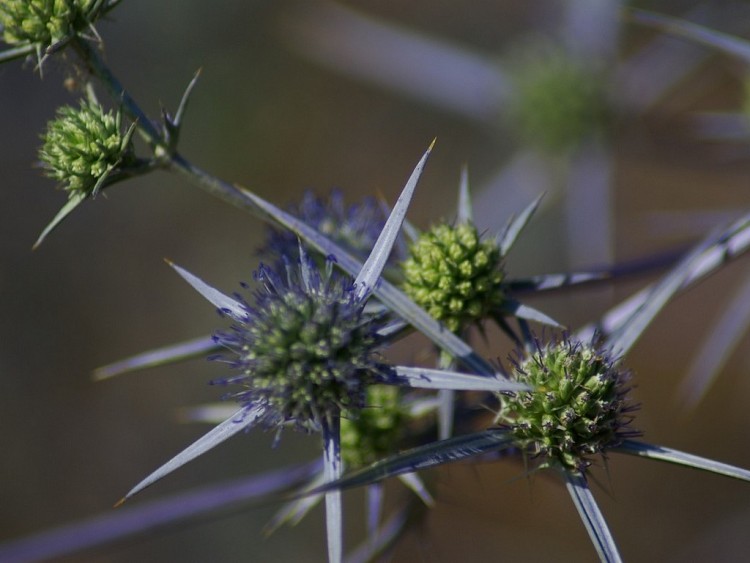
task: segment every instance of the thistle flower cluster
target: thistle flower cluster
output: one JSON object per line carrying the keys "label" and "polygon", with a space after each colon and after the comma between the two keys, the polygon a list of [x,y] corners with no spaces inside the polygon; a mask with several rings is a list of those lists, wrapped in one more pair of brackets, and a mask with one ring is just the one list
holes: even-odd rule
{"label": "thistle flower cluster", "polygon": [[58,109],[56,118],[48,123],[46,133],[42,136],[43,142],[39,155],[48,176],[58,180],[68,192],[70,197],[95,195],[102,186],[109,175],[118,168],[122,169],[135,162],[135,157],[132,142],[134,127],[122,132],[122,112],[105,111],[99,104],[82,100],[79,108],[64,106]]}
{"label": "thistle flower cluster", "polygon": [[541,457],[541,467],[558,464],[566,469],[583,470],[591,464],[589,456],[602,453],[609,447],[617,446],[622,439],[639,435],[637,431],[627,428],[632,419],[629,413],[636,409],[627,399],[629,372],[618,368],[607,352],[592,345],[563,339],[543,344],[536,342],[537,350],[530,355],[514,361],[513,378],[532,387],[534,391],[500,394],[501,408],[496,421],[511,428],[516,441],[526,453]]}
{"label": "thistle flower cluster", "polygon": [[254,305],[250,305],[240,296],[235,296],[248,313],[246,319],[214,337],[216,342],[232,351],[231,356],[222,358],[241,373],[237,376],[215,382],[223,384],[240,384],[244,389],[230,395],[249,407],[259,407],[264,410],[263,423],[268,427],[290,424],[301,430],[319,430],[320,421],[356,415],[365,404],[365,391],[368,385],[382,381],[389,372],[378,360],[374,349],[381,343],[376,331],[381,327],[381,321],[364,312],[364,303],[356,296],[350,280],[333,274],[331,263],[322,275],[304,254],[297,267],[288,266],[284,277],[262,264],[254,276],[260,287],[254,293]]}
{"label": "thistle flower cluster", "polygon": [[404,436],[404,425],[408,414],[403,402],[402,393],[398,387],[385,385],[374,385],[367,388],[366,405],[357,418],[342,418],[341,424],[342,459],[348,467],[357,468],[365,466],[394,453],[399,440]]}
{"label": "thistle flower cluster", "polygon": [[3,40],[7,43],[13,45],[29,43],[37,45],[39,50],[43,50],[52,45],[68,39],[93,22],[102,4],[101,0],[3,0],[0,4],[0,23],[3,28]]}
{"label": "thistle flower cluster", "polygon": [[472,224],[460,224],[456,226],[441,224],[421,235],[410,248],[410,256],[403,264],[404,279],[403,287],[408,296],[454,333],[471,324],[479,322],[504,302],[505,295],[502,283],[505,277],[500,249],[494,241],[482,241],[477,228]]}
{"label": "thistle flower cluster", "polygon": [[[370,253],[387,219],[386,210],[372,197],[365,197],[358,203],[346,205],[341,189],[333,189],[327,198],[316,196],[312,190],[306,190],[300,203],[292,205],[288,208],[289,213],[298,218],[359,259],[364,260]],[[282,256],[298,256],[298,238],[288,230],[276,227],[269,227],[265,245],[259,251],[259,255],[275,258]],[[395,262],[401,259],[405,253],[402,245],[397,243],[391,253],[390,261]]]}
{"label": "thistle flower cluster", "polygon": [[542,55],[528,57],[519,67],[516,78],[516,92],[513,104],[509,109],[511,118],[515,121],[521,135],[528,142],[550,152],[559,152],[579,145],[585,136],[602,129],[606,124],[610,110],[606,98],[604,81],[589,67],[567,55],[545,51]]}

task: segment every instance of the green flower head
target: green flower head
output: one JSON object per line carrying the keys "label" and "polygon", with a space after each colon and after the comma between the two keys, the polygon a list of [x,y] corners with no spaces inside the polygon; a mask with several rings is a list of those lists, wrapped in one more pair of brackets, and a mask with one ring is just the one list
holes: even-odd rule
{"label": "green flower head", "polygon": [[606,97],[605,87],[600,73],[559,51],[548,49],[537,55],[525,57],[516,74],[516,96],[510,108],[510,115],[526,142],[551,152],[561,152],[576,146],[588,135],[606,127],[610,111]]}
{"label": "green flower head", "polygon": [[473,323],[478,323],[503,303],[505,296],[502,283],[505,277],[500,249],[494,241],[482,241],[479,232],[473,224],[462,223],[456,226],[441,224],[422,234],[410,248],[410,257],[403,262],[404,280],[403,287],[408,296],[453,332],[458,332]]}
{"label": "green flower head", "polygon": [[69,193],[70,197],[95,195],[113,171],[124,168],[136,161],[131,140],[134,127],[123,133],[121,126],[121,112],[107,112],[99,105],[91,102],[81,101],[80,107],[64,106],[58,110],[56,119],[49,121],[46,132],[42,137],[44,142],[39,154],[47,175],[59,181]]}
{"label": "green flower head", "polygon": [[7,44],[16,45],[29,43],[37,46],[38,53],[53,45],[65,41],[92,23],[102,6],[102,0],[0,0],[0,22],[3,28],[3,39]]}
{"label": "green flower head", "polygon": [[403,426],[407,415],[407,410],[404,405],[399,387],[384,385],[375,385],[368,388],[366,396],[366,404],[357,418],[346,418],[341,420],[341,432],[342,458],[348,467],[355,468],[366,466],[395,452],[397,444],[404,434]]}
{"label": "green flower head", "polygon": [[513,378],[532,387],[534,391],[500,394],[501,408],[496,420],[511,429],[516,441],[525,452],[541,457],[541,467],[558,465],[568,469],[581,470],[590,465],[589,455],[601,454],[609,447],[618,445],[622,439],[639,435],[637,431],[627,429],[632,417],[628,414],[637,408],[627,401],[629,372],[618,368],[607,352],[593,346],[564,338],[545,344],[536,341],[536,351],[529,355],[522,355],[514,361]]}

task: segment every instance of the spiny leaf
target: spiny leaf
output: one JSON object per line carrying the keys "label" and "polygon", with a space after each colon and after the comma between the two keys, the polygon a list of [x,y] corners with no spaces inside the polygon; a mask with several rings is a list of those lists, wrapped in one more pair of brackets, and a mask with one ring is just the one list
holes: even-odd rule
{"label": "spiny leaf", "polygon": [[605,520],[592,494],[584,477],[579,473],[564,471],[567,489],[571,496],[587,531],[601,560],[608,563],[617,563],[622,561],[617,547]]}
{"label": "spiny leaf", "polygon": [[131,497],[175,470],[210,450],[239,432],[251,427],[263,413],[263,408],[256,407],[249,409],[240,409],[232,416],[214,428],[148,476],[131,489],[117,504],[118,506]]}
{"label": "spiny leaf", "polygon": [[197,291],[220,311],[227,314],[236,320],[242,321],[246,320],[248,316],[248,312],[240,303],[217,290],[186,270],[167,260],[168,264]]}
{"label": "spiny leaf", "polygon": [[220,348],[209,335],[199,338],[147,351],[142,353],[96,369],[93,374],[94,380],[104,380],[125,373],[149,368],[204,356]]}
{"label": "spiny leaf", "polygon": [[710,472],[750,482],[750,470],[745,469],[673,449],[631,440],[626,440],[611,450],[623,453],[676,464]]}

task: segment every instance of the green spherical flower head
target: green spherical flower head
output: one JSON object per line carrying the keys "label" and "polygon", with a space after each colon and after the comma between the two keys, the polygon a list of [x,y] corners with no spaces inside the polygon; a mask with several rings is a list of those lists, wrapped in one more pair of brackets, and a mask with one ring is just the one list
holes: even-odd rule
{"label": "green spherical flower head", "polygon": [[391,371],[377,359],[376,347],[382,342],[376,332],[382,325],[379,317],[369,316],[364,310],[364,303],[358,298],[350,280],[332,274],[330,262],[325,274],[321,274],[310,259],[303,255],[302,261],[281,275],[262,264],[256,274],[256,279],[262,287],[254,293],[255,301],[252,306],[236,295],[247,311],[247,320],[214,337],[216,342],[232,350],[231,356],[222,358],[239,370],[240,375],[214,382],[223,384],[238,383],[244,388],[231,396],[249,407],[259,407],[264,410],[263,421],[267,427],[278,427],[289,424],[301,430],[320,430],[321,421],[342,417],[354,417],[365,404],[365,392],[368,386],[383,380]]}
{"label": "green spherical flower head", "polygon": [[589,134],[600,131],[606,127],[609,113],[604,84],[599,74],[580,62],[558,53],[547,53],[537,57],[528,57],[517,73],[515,98],[509,110],[521,136],[529,143],[549,152],[560,152],[577,146]]}
{"label": "green spherical flower head", "polygon": [[6,43],[13,45],[30,43],[38,46],[38,50],[41,51],[52,45],[70,38],[76,33],[85,29],[95,18],[101,6],[101,2],[96,0],[0,0],[0,22],[3,28],[3,38]]}
{"label": "green spherical flower head", "polygon": [[121,127],[121,113],[107,112],[97,104],[81,101],[80,107],[64,106],[58,110],[56,119],[49,121],[46,132],[42,137],[44,143],[40,150],[39,155],[47,174],[61,183],[71,196],[78,195],[88,196],[95,195],[109,175],[118,168],[123,168],[135,161],[131,140],[134,127],[123,133]]}
{"label": "green spherical flower head", "polygon": [[503,280],[505,276],[500,248],[492,241],[482,241],[476,227],[470,224],[453,225],[441,224],[422,234],[410,249],[410,257],[403,263],[404,279],[403,287],[406,294],[454,333],[473,323],[478,323],[504,302]]}
{"label": "green spherical flower head", "polygon": [[633,418],[628,414],[636,409],[627,400],[629,372],[618,368],[606,352],[591,345],[565,339],[544,345],[537,342],[537,350],[530,356],[522,357],[515,361],[512,376],[518,381],[530,385],[534,391],[500,394],[502,407],[496,420],[510,428],[519,445],[526,452],[542,458],[541,467],[556,465],[569,469],[583,470],[591,463],[587,456],[603,453],[608,447],[616,446],[623,438],[636,436],[640,433],[626,428]]}
{"label": "green spherical flower head", "polygon": [[342,458],[346,465],[352,468],[363,467],[395,452],[396,446],[403,435],[403,424],[407,414],[401,398],[400,390],[396,386],[377,385],[368,387],[365,406],[356,418],[341,419],[341,436]]}

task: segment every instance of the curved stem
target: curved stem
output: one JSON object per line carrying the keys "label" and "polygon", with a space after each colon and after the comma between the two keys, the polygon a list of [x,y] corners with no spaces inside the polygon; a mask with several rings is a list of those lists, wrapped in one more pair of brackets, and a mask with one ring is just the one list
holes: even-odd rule
{"label": "curved stem", "polygon": [[152,146],[157,157],[162,156],[163,149],[159,150],[164,144],[163,138],[155,126],[106,65],[95,48],[89,42],[77,36],[70,43],[85,63],[92,74],[101,80],[113,99],[121,103],[125,111],[138,125],[138,129]]}

